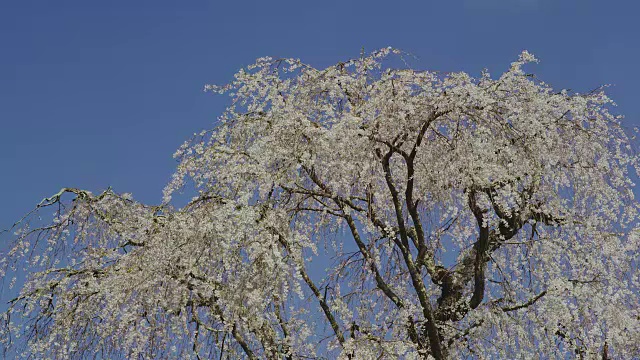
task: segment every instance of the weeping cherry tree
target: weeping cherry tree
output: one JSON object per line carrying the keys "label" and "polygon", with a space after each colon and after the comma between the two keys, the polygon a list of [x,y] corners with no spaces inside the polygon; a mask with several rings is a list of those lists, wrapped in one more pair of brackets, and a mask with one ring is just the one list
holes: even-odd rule
{"label": "weeping cherry tree", "polygon": [[[17,296],[9,300],[2,318],[0,337],[4,350],[34,358],[326,359],[595,358],[640,358],[640,238],[638,234],[638,205],[632,192],[638,164],[631,138],[602,87],[586,93],[558,91],[522,69],[525,64],[538,61],[526,51],[499,77],[415,70],[392,66],[403,55],[391,47],[319,70],[296,59],[260,58],[226,86],[206,86],[209,91],[231,95],[230,104],[212,129],[197,134],[174,154],[180,162],[159,206],[136,202],[131,195],[109,190],[97,194],[69,187],[46,199],[11,228],[12,240],[0,261],[5,290],[13,286],[12,277],[24,278]],[[191,201],[178,207],[173,196],[186,193]]]}

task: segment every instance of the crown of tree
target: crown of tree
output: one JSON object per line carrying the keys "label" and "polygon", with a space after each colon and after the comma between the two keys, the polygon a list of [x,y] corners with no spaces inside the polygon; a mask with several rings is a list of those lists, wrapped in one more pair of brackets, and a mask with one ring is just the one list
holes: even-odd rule
{"label": "crown of tree", "polygon": [[[555,90],[521,68],[536,59],[526,51],[496,80],[485,71],[477,79],[465,73],[445,73],[388,67],[402,53],[390,48],[320,70],[294,59],[260,58],[224,87],[208,86],[208,90],[231,95],[231,104],[212,129],[196,135],[175,153],[180,162],[161,205],[150,207],[109,189],[99,194],[69,187],[46,199],[14,226],[15,242],[0,264],[2,278],[23,270],[30,275],[4,317],[0,340],[5,346],[41,358],[103,357],[301,359],[326,357],[348,359],[403,358],[499,358],[640,357],[638,206],[632,192],[638,160],[620,117],[610,114],[613,104],[601,87],[584,94]],[[195,188],[196,195],[185,207],[172,206],[171,196],[186,188]],[[54,210],[53,221],[43,224],[36,220]]]}

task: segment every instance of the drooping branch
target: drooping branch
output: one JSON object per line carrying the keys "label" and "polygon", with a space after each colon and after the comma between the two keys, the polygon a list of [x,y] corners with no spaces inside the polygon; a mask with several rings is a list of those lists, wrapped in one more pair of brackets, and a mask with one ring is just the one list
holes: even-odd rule
{"label": "drooping branch", "polygon": [[[289,333],[288,329],[280,310],[280,305],[279,301],[275,300],[273,307],[274,305],[275,313],[276,317],[281,328],[284,339],[286,339],[290,336]],[[285,345],[283,351],[285,354],[285,360],[293,360],[293,356],[290,352],[290,348],[285,342]]]}
{"label": "drooping branch", "polygon": [[508,312],[526,308],[534,304],[541,298],[547,294],[547,290],[545,290],[540,293],[526,302],[522,304],[511,306],[505,306],[501,308],[503,312]]}
{"label": "drooping branch", "polygon": [[247,356],[250,360],[256,360],[259,358],[257,358],[240,333],[237,328],[237,324],[235,323],[234,322],[232,329],[232,335],[236,341],[241,347]]}
{"label": "drooping branch", "polygon": [[360,236],[353,218],[349,215],[343,215],[346,221],[354,239],[361,253],[374,275],[377,287],[399,308],[405,307],[402,301],[383,279],[373,258],[366,247]]}
{"label": "drooping branch", "polygon": [[[299,262],[298,267],[298,272],[316,298],[340,345],[343,346],[345,338],[335,317],[321,292],[309,276],[303,264]],[[277,237],[281,245],[291,254],[291,249],[289,244],[282,234],[275,228],[269,228]]]}
{"label": "drooping branch", "polygon": [[[382,277],[378,268],[373,258],[359,234],[352,216],[343,211],[341,217],[346,220],[358,248],[366,262],[368,263],[374,275],[377,287],[400,309],[404,306],[401,299],[396,295]],[[330,197],[339,207],[344,207],[345,205],[352,209],[362,212],[366,210],[357,206],[350,200],[342,198],[331,191],[318,177],[312,169],[307,169],[307,172],[312,181],[325,192],[326,196]]]}

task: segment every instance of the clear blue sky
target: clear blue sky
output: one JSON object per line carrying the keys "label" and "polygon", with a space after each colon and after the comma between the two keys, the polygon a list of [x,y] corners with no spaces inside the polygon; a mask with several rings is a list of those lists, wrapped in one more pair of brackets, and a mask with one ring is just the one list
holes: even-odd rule
{"label": "clear blue sky", "polygon": [[205,83],[223,83],[231,79],[234,72],[261,56],[298,57],[313,65],[324,66],[358,55],[362,47],[371,50],[391,45],[417,55],[416,67],[447,71],[463,70],[478,75],[484,66],[497,76],[525,48],[543,61],[531,70],[553,85],[585,91],[607,82],[616,85],[609,90],[630,123],[640,124],[640,77],[637,64],[640,57],[640,3],[635,1],[473,0],[429,1],[185,1],[21,1],[0,2],[0,228],[5,228],[44,197],[64,186],[82,187],[96,192],[110,186],[120,192],[132,192],[137,199],[157,204],[161,199],[161,191],[174,169],[173,151],[194,132],[211,126],[228,98],[202,92]]}

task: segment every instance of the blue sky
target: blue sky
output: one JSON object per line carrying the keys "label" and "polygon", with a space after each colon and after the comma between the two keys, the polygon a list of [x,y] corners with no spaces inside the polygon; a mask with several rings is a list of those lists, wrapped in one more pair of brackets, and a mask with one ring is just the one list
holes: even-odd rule
{"label": "blue sky", "polygon": [[616,85],[609,90],[630,123],[640,124],[640,76],[636,64],[640,55],[640,26],[636,20],[640,5],[634,1],[468,0],[437,1],[215,1],[2,1],[0,10],[0,224],[3,229],[45,197],[65,186],[85,188],[96,192],[110,186],[120,192],[131,192],[140,201],[159,203],[162,189],[174,169],[173,151],[194,132],[211,126],[223,109],[227,98],[202,92],[205,83],[225,83],[237,70],[261,56],[296,57],[320,67],[358,55],[363,45],[367,51],[391,45],[416,55],[415,67],[445,71],[463,70],[478,75],[484,66],[497,76],[525,48],[543,61],[530,69],[552,85],[584,92],[607,82]]}

